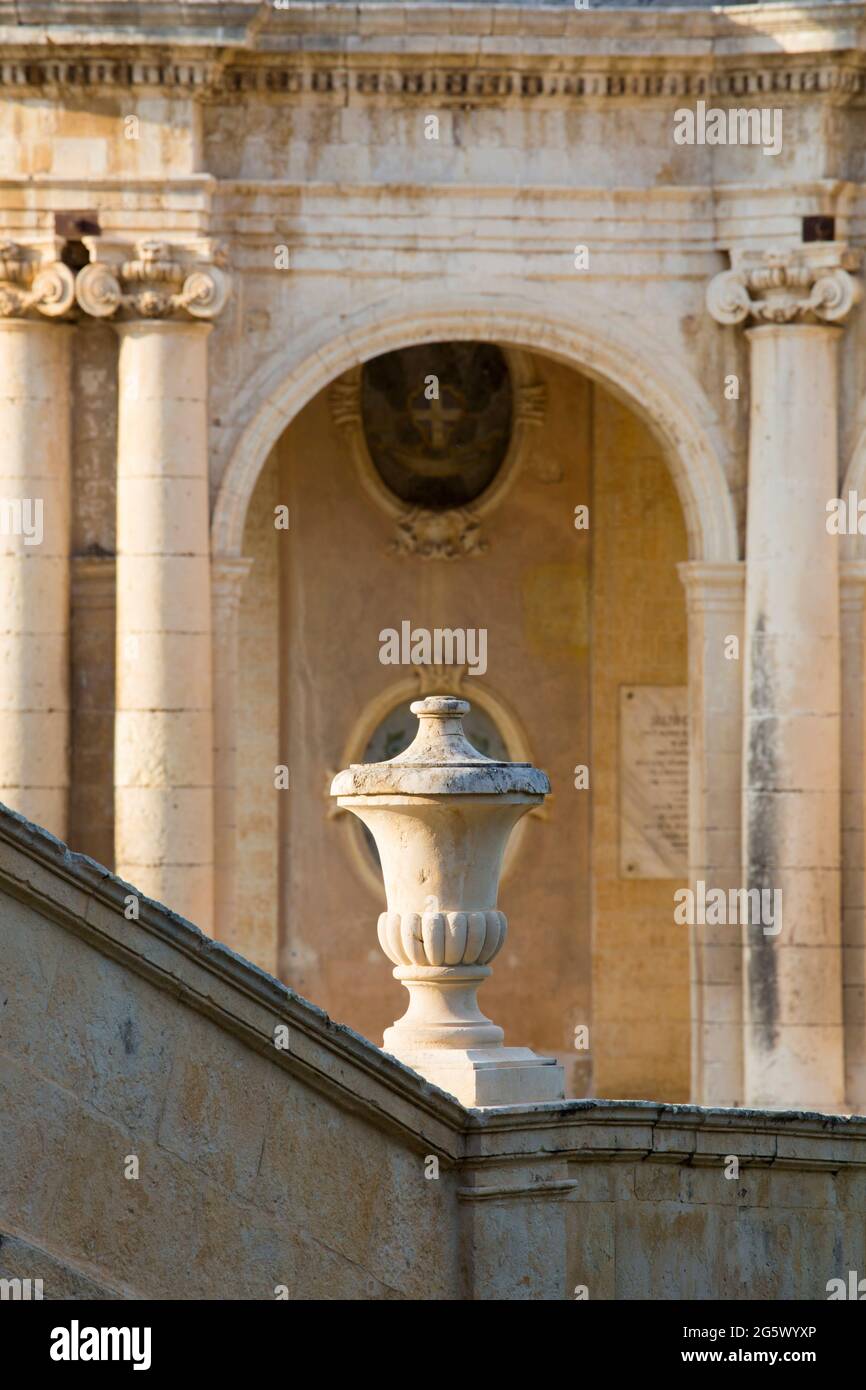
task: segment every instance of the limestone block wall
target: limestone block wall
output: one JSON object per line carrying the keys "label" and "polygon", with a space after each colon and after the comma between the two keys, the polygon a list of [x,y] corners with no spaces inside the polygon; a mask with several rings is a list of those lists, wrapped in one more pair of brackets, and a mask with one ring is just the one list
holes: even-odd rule
{"label": "limestone block wall", "polygon": [[139,93],[131,102],[122,92],[107,93],[98,104],[76,99],[48,104],[14,95],[4,102],[0,122],[0,151],[3,167],[26,167],[32,175],[97,181],[114,177],[162,178],[167,170],[177,175],[194,171],[200,146],[198,135],[199,124],[195,105],[184,95],[152,91]]}
{"label": "limestone block wall", "polygon": [[[595,1158],[571,1164],[569,1171],[576,1184],[567,1212],[568,1288],[587,1287],[589,1299],[646,1300],[826,1300],[828,1281],[866,1267],[864,1121],[829,1121],[826,1116],[738,1111],[704,1111],[691,1107],[666,1110],[651,1105],[620,1110],[614,1121],[615,1107],[588,1113],[582,1137],[590,1150],[615,1128],[617,1145],[642,1152],[625,1163]],[[645,1126],[659,1124],[661,1132],[650,1139]]]}

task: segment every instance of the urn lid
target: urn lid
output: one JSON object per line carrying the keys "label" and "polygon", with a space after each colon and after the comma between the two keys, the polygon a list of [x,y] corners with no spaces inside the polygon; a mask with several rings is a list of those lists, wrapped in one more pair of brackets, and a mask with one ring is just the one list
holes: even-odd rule
{"label": "urn lid", "polygon": [[463,718],[471,708],[469,702],[454,697],[433,696],[412,703],[410,709],[419,718],[419,728],[413,743],[395,758],[380,763],[354,764],[334,776],[330,791],[336,797],[399,795],[437,796],[454,795],[525,795],[541,798],[551,790],[547,775],[528,763],[499,761],[487,758],[467,740],[463,727]]}

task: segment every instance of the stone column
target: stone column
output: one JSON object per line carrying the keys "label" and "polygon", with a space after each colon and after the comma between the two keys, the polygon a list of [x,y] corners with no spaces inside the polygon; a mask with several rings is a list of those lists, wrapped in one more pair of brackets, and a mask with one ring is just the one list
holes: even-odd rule
{"label": "stone column", "polygon": [[[740,823],[742,736],[742,642],[745,566],[741,563],[686,562],[677,567],[687,595],[689,661],[689,878],[693,892],[702,881],[706,889],[737,890],[741,881]],[[728,925],[694,924],[690,930],[691,1020],[691,1091],[693,1103],[732,1107],[742,1103],[743,1088],[741,947],[738,934]]]}
{"label": "stone column", "polygon": [[734,270],[716,278],[708,293],[708,306],[721,323],[739,323],[751,316],[759,325],[748,331],[751,353],[750,424],[744,688],[743,887],[769,894],[761,921],[744,926],[744,1102],[746,1106],[838,1110],[845,1109],[840,926],[840,649],[838,545],[826,528],[828,501],[837,495],[837,353],[840,330],[830,325],[845,317],[856,299],[856,283],[847,272],[855,260],[838,245],[817,243],[779,252],[735,252]]}
{"label": "stone column", "polygon": [[79,274],[76,290],[80,305],[92,314],[119,318],[117,505],[117,660],[115,730],[115,872],[211,932],[213,915],[213,731],[208,469],[207,356],[208,322],[224,304],[227,286],[219,270],[183,249],[150,242],[139,244],[131,261],[90,264]]}
{"label": "stone column", "polygon": [[59,244],[52,242],[26,247],[6,240],[0,243],[0,644],[0,800],[65,840],[67,831],[69,772],[69,611],[70,481],[69,376],[71,327],[55,322],[74,304],[74,280],[69,268],[55,259]]}
{"label": "stone column", "polygon": [[841,566],[842,778],[842,963],[845,1042],[846,1101],[854,1113],[866,1113],[866,856],[866,818],[863,811],[866,798],[864,719],[866,713],[864,671],[864,606],[866,602],[866,561],[843,561]]}
{"label": "stone column", "polygon": [[215,879],[214,936],[232,946],[240,945],[240,939],[236,940],[237,787],[236,764],[238,675],[238,621],[244,581],[252,564],[250,559],[228,556],[214,556],[212,564],[212,608],[213,630]]}

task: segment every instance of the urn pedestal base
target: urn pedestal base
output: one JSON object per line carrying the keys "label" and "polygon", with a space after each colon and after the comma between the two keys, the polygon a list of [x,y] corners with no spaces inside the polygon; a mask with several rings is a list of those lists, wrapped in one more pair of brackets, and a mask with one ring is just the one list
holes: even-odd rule
{"label": "urn pedestal base", "polygon": [[525,1047],[435,1048],[404,1051],[393,1034],[395,1029],[387,1029],[384,1036],[383,1048],[427,1080],[452,1095],[466,1107],[487,1107],[536,1103],[564,1099],[564,1070],[554,1058],[541,1057]]}

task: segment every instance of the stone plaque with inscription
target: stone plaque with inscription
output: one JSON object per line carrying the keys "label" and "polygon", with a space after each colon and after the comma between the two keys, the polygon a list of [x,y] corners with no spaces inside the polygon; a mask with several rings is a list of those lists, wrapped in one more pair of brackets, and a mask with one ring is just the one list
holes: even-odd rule
{"label": "stone plaque with inscription", "polygon": [[619,865],[621,878],[685,878],[688,870],[688,687],[625,686],[620,688],[619,787]]}

